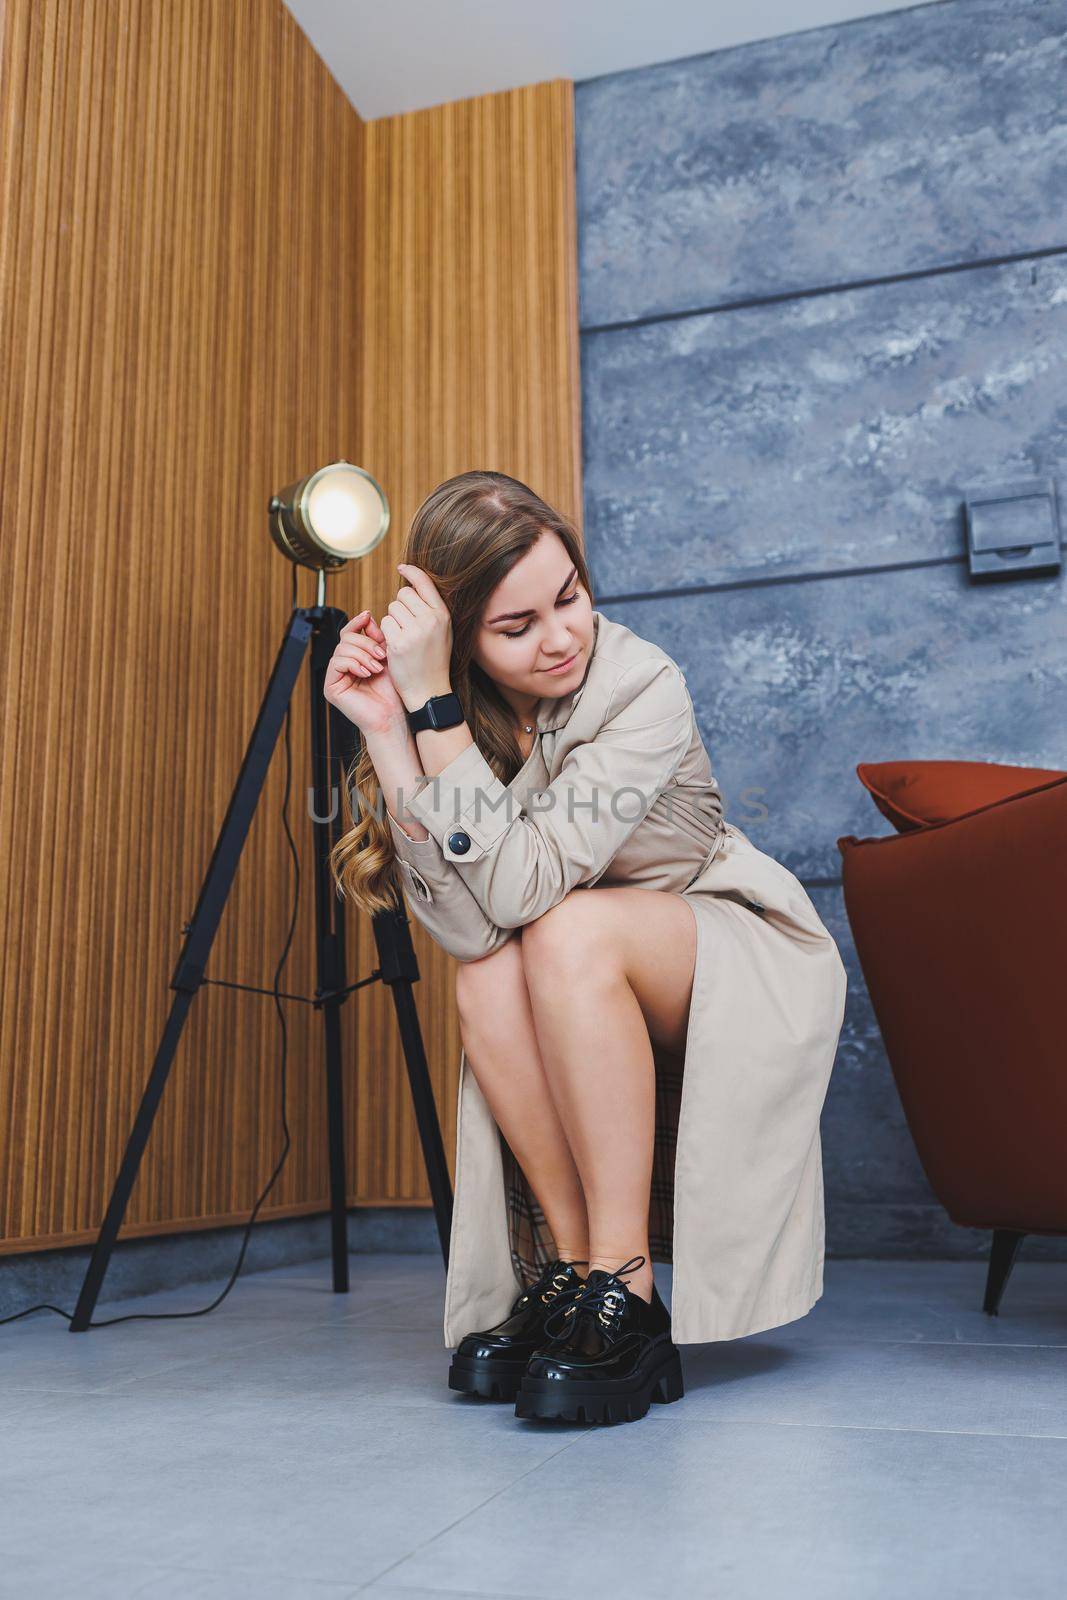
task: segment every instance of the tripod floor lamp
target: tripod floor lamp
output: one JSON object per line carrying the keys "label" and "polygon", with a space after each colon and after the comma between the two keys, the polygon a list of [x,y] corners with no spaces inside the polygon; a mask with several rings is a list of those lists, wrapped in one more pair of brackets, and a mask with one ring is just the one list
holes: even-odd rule
{"label": "tripod floor lamp", "polygon": [[69,1328],[75,1332],[87,1331],[192,1001],[203,984],[210,952],[302,664],[310,646],[310,746],[316,905],[317,986],[313,1002],[323,1017],[333,1286],[336,1293],[349,1291],[340,1008],[349,994],[373,982],[385,982],[392,996],[443,1257],[447,1266],[453,1196],[412,989],[420,976],[400,893],[395,910],[372,917],[379,965],[369,976],[346,985],[344,906],[333,886],[327,858],[341,831],[341,807],[332,805],[358,752],[358,729],[324,698],[325,674],[347,616],[325,603],[325,574],[367,554],[384,538],[389,525],[389,507],[382,489],[365,470],[342,460],[319,469],[272,497],[269,506],[271,538],[291,561],[318,571],[317,604],[292,610],[170,984],[175,994]]}

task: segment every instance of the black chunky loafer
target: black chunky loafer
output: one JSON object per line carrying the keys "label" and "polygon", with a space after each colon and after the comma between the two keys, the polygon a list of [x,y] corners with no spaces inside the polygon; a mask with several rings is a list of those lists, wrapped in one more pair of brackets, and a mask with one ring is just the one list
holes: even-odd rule
{"label": "black chunky loafer", "polygon": [[590,1273],[584,1288],[563,1307],[554,1308],[546,1320],[546,1343],[529,1358],[516,1399],[515,1416],[601,1423],[637,1420],[647,1413],[652,1401],[668,1403],[684,1397],[684,1385],[679,1351],[672,1340],[670,1314],[654,1285],[650,1303],[631,1291],[620,1275],[643,1264],[645,1257],[638,1256],[613,1273],[596,1268]]}
{"label": "black chunky loafer", "polygon": [[584,1281],[572,1264],[556,1259],[530,1288],[517,1297],[508,1316],[491,1329],[465,1334],[454,1352],[448,1376],[448,1385],[452,1389],[493,1399],[514,1400],[529,1357],[545,1342],[544,1322],[550,1313],[573,1298],[582,1288]]}

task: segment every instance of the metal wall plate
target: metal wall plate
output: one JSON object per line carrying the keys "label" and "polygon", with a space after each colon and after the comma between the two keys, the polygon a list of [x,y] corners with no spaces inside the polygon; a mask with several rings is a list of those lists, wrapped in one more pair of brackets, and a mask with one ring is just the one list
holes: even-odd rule
{"label": "metal wall plate", "polygon": [[1026,575],[1056,575],[1062,567],[1057,500],[1054,481],[1050,478],[1034,478],[978,487],[964,491],[964,508],[969,570],[974,581],[995,581]]}

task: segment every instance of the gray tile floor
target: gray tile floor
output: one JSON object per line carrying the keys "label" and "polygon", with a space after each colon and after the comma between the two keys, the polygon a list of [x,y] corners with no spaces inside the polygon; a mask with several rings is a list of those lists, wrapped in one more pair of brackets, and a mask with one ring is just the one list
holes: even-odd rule
{"label": "gray tile floor", "polygon": [[[801,1321],[726,1344],[682,1346],[687,1396],[635,1423],[609,1428],[516,1420],[511,1407],[453,1394],[444,1384],[448,1358],[440,1331],[443,1268],[434,1256],[353,1256],[351,1295],[332,1294],[327,1261],[244,1277],[210,1315],[171,1322],[136,1321],[75,1336],[51,1313],[0,1328],[0,1595],[101,1600],[340,1600],[356,1594],[414,1600],[445,1596],[522,1600],[603,1593],[616,1600],[703,1596],[734,1600],[867,1600],[1060,1599],[1067,1590],[1067,1265],[1017,1264],[998,1320],[980,1312],[984,1269],[968,1264],[827,1261],[824,1298]],[[199,1308],[218,1294],[219,1283],[99,1307],[96,1317]],[[670,1269],[656,1268],[662,1293],[669,1295]]]}

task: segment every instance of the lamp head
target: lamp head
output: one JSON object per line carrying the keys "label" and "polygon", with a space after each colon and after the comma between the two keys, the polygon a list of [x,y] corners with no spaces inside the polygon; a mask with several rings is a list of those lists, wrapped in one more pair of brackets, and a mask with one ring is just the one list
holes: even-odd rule
{"label": "lamp head", "polygon": [[342,459],[318,469],[271,497],[268,510],[271,537],[288,560],[321,572],[341,568],[348,562],[366,555],[384,538],[390,523],[389,505],[383,490],[367,471]]}

